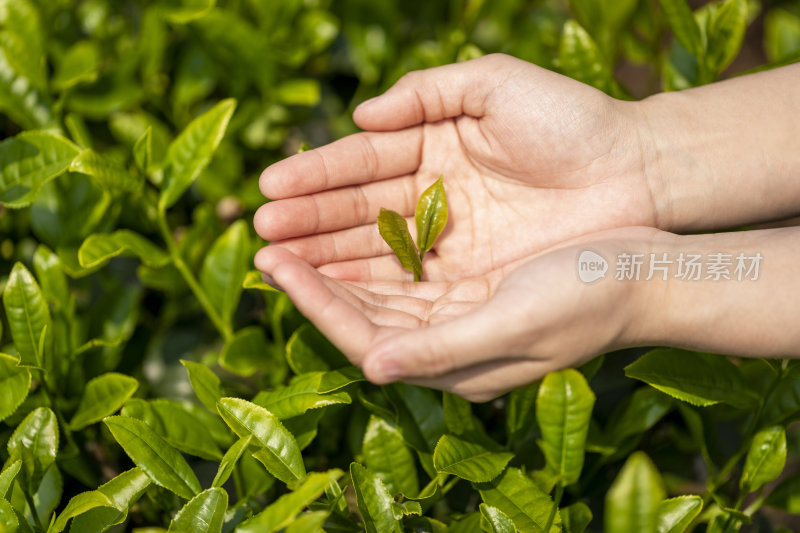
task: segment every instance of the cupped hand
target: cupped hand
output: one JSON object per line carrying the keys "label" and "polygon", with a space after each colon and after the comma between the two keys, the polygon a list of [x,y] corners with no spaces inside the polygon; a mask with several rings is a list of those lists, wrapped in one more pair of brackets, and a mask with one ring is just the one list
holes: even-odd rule
{"label": "cupped hand", "polygon": [[647,322],[647,296],[636,283],[616,281],[612,271],[603,279],[587,285],[578,278],[577,261],[582,250],[590,249],[608,258],[622,251],[648,251],[654,238],[665,233],[649,228],[622,228],[581,237],[555,248],[477,276],[450,282],[347,281],[331,278],[279,245],[263,248],[256,256],[256,266],[283,288],[298,307],[354,364],[361,366],[369,380],[380,385],[397,380],[450,391],[473,401],[485,401],[537,379],[551,371],[578,365],[603,351],[639,343],[639,325]]}
{"label": "cupped hand", "polygon": [[357,107],[353,118],[364,131],[316,149],[292,156],[266,169],[261,178],[261,191],[273,201],[259,208],[254,223],[259,234],[334,278],[367,281],[409,279],[379,235],[375,221],[381,207],[390,208],[411,219],[418,195],[443,174],[450,208],[449,224],[424,263],[427,280],[444,282],[484,276],[566,239],[598,230],[635,225],[656,225],[655,209],[643,162],[642,123],[634,104],[617,101],[584,84],[505,55],[491,55],[470,61],[407,74],[384,94]]}

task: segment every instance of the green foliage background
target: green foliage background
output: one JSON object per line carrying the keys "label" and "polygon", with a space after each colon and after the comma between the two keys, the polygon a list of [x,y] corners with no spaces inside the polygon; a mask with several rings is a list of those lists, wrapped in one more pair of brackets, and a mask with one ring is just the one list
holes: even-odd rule
{"label": "green foliage background", "polygon": [[189,532],[252,531],[568,531],[653,532],[798,530],[800,438],[789,424],[800,418],[800,365],[788,361],[739,360],[675,350],[625,352],[598,358],[579,370],[564,370],[488,404],[472,405],[458,397],[407,385],[373,386],[294,309],[284,294],[270,290],[250,268],[258,242],[249,223],[262,200],[257,185],[259,170],[297,150],[304,141],[317,146],[356,130],[349,116],[355,104],[385,89],[404,72],[503,51],[596,86],[618,98],[639,98],[654,92],[691,87],[746,70],[785,64],[800,59],[800,2],[727,0],[689,7],[683,0],[554,1],[190,0],[0,0],[0,341],[0,532],[119,531],[150,527]]}

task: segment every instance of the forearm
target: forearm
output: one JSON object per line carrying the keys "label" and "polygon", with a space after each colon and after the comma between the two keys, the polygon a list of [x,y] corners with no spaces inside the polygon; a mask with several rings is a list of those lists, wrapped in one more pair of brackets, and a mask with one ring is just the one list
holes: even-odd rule
{"label": "forearm", "polygon": [[[629,330],[631,345],[665,345],[724,354],[758,357],[800,357],[800,329],[796,325],[800,288],[800,278],[796,273],[800,258],[800,228],[780,229],[687,236],[669,236],[661,242],[652,244],[652,250],[659,259],[664,252],[673,262],[667,281],[655,278],[648,281],[629,281],[634,291],[645,300],[642,306],[643,311]],[[689,254],[700,255],[702,268],[699,279],[682,279],[677,276],[677,263],[682,254],[685,259]],[[709,267],[717,257],[731,261],[725,270],[728,278],[714,279]],[[740,253],[744,257],[742,269],[737,271]]]}
{"label": "forearm", "polygon": [[790,217],[800,213],[800,71],[800,63],[774,70],[741,77],[689,90],[660,94],[634,104],[644,126],[640,131],[645,160],[644,166],[657,210],[659,227],[668,231],[685,232],[723,228]]}

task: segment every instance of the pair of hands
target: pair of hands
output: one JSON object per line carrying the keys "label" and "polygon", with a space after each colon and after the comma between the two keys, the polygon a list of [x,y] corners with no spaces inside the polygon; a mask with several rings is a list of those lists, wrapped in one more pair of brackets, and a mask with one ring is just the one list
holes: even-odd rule
{"label": "pair of hands", "polygon": [[[672,235],[652,228],[665,225],[660,179],[653,171],[651,133],[637,103],[617,101],[584,84],[508,56],[492,55],[468,62],[409,73],[382,95],[357,107],[353,119],[364,131],[267,167],[260,180],[262,193],[272,200],[255,213],[255,229],[270,245],[257,252],[255,265],[287,293],[299,309],[376,384],[399,380],[454,392],[472,401],[484,401],[535,380],[550,371],[579,364],[604,351],[642,342],[639,325],[648,318],[647,295],[630,290],[631,284],[608,280],[586,285],[577,277],[577,256],[588,247],[608,257],[623,251],[649,251],[655,242],[669,242]],[[443,173],[449,202],[449,222],[433,250],[425,255],[425,280],[414,284],[378,234],[376,218],[382,206],[412,218],[417,197]]]}

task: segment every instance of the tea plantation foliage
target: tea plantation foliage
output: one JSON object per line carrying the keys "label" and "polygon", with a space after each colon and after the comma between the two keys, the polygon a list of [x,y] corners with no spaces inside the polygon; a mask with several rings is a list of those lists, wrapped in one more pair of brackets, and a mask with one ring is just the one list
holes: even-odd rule
{"label": "tea plantation foliage", "polygon": [[[800,417],[800,365],[796,361],[742,360],[675,350],[629,351],[598,358],[582,368],[558,372],[491,403],[472,405],[457,396],[404,384],[374,387],[292,307],[286,296],[264,285],[250,263],[259,243],[249,221],[262,201],[257,184],[259,171],[307,143],[317,146],[356,130],[349,116],[355,104],[382,91],[405,72],[501,51],[564,73],[621,98],[699,85],[725,76],[745,37],[763,48],[764,69],[800,58],[800,3],[727,0],[689,7],[684,0],[429,0],[1,0],[0,7],[0,430],[0,532],[182,531],[186,533],[351,531],[566,532],[797,531],[800,503],[799,434],[787,426]],[[634,65],[648,82],[635,91],[613,73],[620,64]]]}

